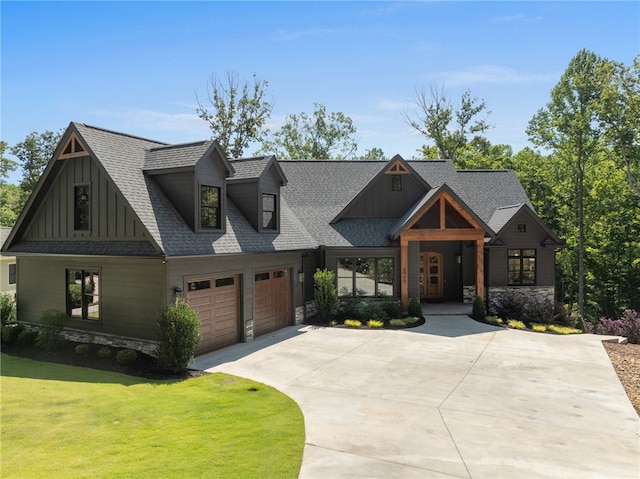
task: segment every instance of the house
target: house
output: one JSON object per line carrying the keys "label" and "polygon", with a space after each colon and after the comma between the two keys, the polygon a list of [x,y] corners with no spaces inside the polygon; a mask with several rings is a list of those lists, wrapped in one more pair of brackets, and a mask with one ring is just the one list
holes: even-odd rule
{"label": "house", "polygon": [[[7,294],[14,297],[16,292],[17,273],[16,258],[13,256],[0,252],[0,294]],[[0,227],[0,245],[3,244],[8,237],[11,230],[9,227]]]}
{"label": "house", "polygon": [[279,161],[273,156],[229,160],[214,140],[172,145],[72,122],[1,251],[16,256],[19,276],[17,302],[19,321],[37,322],[44,309],[65,310],[70,319],[68,331],[79,338],[152,350],[157,310],[183,296],[199,314],[203,336],[197,354],[251,339],[305,319],[305,307],[313,298],[313,272],[325,267],[335,271],[340,296],[398,297],[405,311],[410,297],[430,301],[472,301],[476,294],[490,301],[509,289],[518,288],[532,295],[554,298],[555,249],[563,244],[538,217],[513,171],[457,171],[449,161],[406,161],[398,155],[389,161]]}

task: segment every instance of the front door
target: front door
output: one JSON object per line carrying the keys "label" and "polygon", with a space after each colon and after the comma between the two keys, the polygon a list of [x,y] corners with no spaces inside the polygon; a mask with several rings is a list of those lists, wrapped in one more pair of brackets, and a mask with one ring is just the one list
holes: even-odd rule
{"label": "front door", "polygon": [[419,277],[420,283],[420,293],[421,299],[439,301],[443,299],[443,255],[439,253],[429,252],[423,252],[420,257],[420,273]]}

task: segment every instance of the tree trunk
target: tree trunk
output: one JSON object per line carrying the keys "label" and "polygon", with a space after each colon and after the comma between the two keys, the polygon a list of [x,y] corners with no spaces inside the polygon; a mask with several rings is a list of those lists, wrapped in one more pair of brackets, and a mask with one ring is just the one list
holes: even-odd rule
{"label": "tree trunk", "polygon": [[578,309],[580,317],[584,319],[585,311],[585,307],[584,303],[585,297],[585,285],[584,264],[585,250],[584,227],[584,177],[583,152],[581,143],[580,141],[578,148],[577,170],[578,176],[577,207],[578,205],[578,226],[579,230],[578,235]]}

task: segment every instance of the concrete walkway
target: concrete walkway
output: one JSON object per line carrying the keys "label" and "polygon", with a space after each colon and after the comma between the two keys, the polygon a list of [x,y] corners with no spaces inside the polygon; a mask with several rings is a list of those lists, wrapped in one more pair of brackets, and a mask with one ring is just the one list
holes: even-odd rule
{"label": "concrete walkway", "polygon": [[640,419],[630,403],[601,343],[602,337],[588,335],[560,336],[502,329],[478,323],[465,316],[428,316],[424,326],[407,330],[353,330],[304,326],[289,327],[246,344],[239,344],[197,358],[194,368],[230,373],[272,385],[297,401],[305,417],[306,441],[299,478],[359,478],[564,478],[640,478]]}

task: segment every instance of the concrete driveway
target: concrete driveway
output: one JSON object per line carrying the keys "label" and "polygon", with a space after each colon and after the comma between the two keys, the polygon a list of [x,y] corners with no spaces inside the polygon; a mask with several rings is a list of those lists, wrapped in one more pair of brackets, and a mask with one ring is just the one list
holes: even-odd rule
{"label": "concrete driveway", "polygon": [[298,402],[305,418],[306,440],[300,478],[540,478],[640,478],[640,420],[629,401],[601,343],[602,338],[590,335],[560,336],[502,329],[478,323],[465,316],[428,316],[425,325],[409,330],[353,330],[304,326],[289,327],[249,343],[237,345],[199,357],[193,367],[234,374],[274,386]]}

